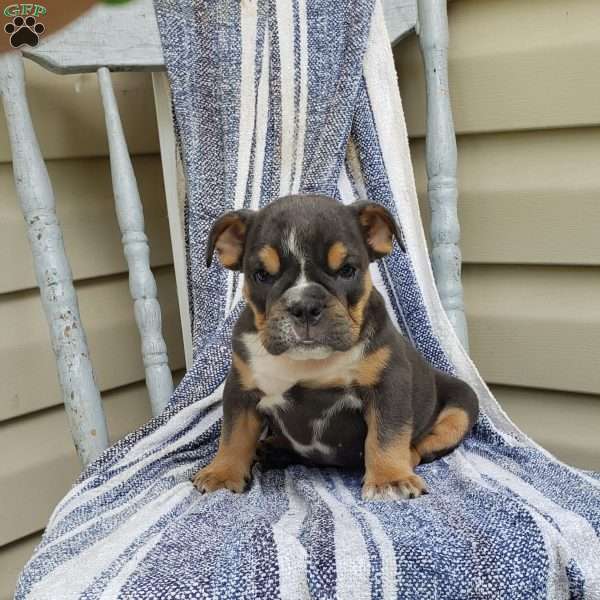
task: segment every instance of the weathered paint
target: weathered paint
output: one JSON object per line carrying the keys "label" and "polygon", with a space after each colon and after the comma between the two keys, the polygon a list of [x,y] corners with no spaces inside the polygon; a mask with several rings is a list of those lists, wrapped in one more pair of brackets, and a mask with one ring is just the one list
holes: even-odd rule
{"label": "weathered paint", "polygon": [[168,364],[166,344],[162,335],[160,306],[157,297],[157,289],[155,279],[150,268],[150,250],[147,237],[144,231],[144,222],[143,209],[135,176],[124,134],[109,70],[105,66],[97,70],[105,116],[109,146],[111,170],[117,216],[122,236],[124,252],[129,268],[129,285],[134,304],[134,312],[141,338],[142,354],[148,388],[153,414],[159,414],[166,405],[173,390],[172,376]]}
{"label": "weathered paint", "polygon": [[132,0],[118,7],[98,3],[58,33],[41,39],[39,44],[34,48],[25,48],[22,53],[50,71],[63,74],[74,73],[96,72],[99,66],[106,66],[112,71],[155,71],[164,69],[164,64],[158,29],[152,0]]}
{"label": "weathered paint", "polygon": [[80,317],[78,304],[70,267],[65,252],[61,228],[56,215],[54,194],[33,127],[27,103],[22,59],[19,53],[7,53],[0,56],[0,91],[4,108],[12,154],[14,176],[18,199],[26,222],[36,278],[40,291],[42,303],[50,331],[51,344],[57,360],[58,373],[67,415],[77,451],[83,464],[87,465],[108,446],[108,434],[99,391],[95,381],[85,334]]}
{"label": "weathered paint", "polygon": [[427,120],[426,155],[428,182],[428,198],[431,209],[431,238],[432,242],[431,259],[434,276],[442,304],[463,346],[468,350],[468,340],[461,280],[460,228],[457,211],[458,190],[456,177],[457,167],[457,149],[450,101],[448,79],[448,26],[446,0],[418,0],[418,22],[417,31],[425,68],[427,95]]}
{"label": "weathered paint", "polygon": [[383,0],[383,7],[386,26],[391,44],[393,45],[415,30],[417,18],[417,0]]}

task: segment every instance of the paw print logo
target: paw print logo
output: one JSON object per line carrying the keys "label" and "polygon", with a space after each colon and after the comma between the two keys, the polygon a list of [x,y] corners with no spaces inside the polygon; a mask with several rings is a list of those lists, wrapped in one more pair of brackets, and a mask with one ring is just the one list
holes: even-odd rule
{"label": "paw print logo", "polygon": [[10,34],[10,44],[15,48],[25,45],[34,47],[38,44],[39,38],[43,33],[45,29],[44,25],[38,22],[34,16],[29,16],[25,18],[17,16],[10,22],[4,25],[4,29],[6,33]]}

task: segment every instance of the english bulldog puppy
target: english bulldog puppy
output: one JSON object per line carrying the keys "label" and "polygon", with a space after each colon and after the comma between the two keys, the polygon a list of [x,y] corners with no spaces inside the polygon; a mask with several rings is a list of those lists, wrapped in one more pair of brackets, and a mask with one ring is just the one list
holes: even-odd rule
{"label": "english bulldog puppy", "polygon": [[299,195],[280,198],[258,211],[240,210],[229,212],[217,220],[210,233],[206,261],[210,266],[214,251],[225,268],[244,272],[245,307],[234,328],[232,342],[233,360],[223,393],[223,425],[218,451],[211,463],[194,475],[193,484],[204,493],[224,488],[242,493],[257,455],[266,466],[292,463],[364,468],[363,499],[384,500],[415,498],[427,491],[423,479],[414,472],[414,466],[448,454],[459,445],[478,418],[478,400],[473,390],[464,382],[431,366],[391,323],[381,294],[373,287],[368,265],[392,252],[394,240],[402,246],[399,228],[388,211],[376,202],[360,202],[347,206],[322,195]]}

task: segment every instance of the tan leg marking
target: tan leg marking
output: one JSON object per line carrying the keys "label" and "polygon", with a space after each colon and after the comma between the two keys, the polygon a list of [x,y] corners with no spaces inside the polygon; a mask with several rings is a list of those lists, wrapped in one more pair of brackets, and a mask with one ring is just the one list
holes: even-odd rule
{"label": "tan leg marking", "polygon": [[469,419],[466,413],[463,409],[456,407],[450,407],[442,410],[439,415],[430,433],[424,438],[416,444],[415,448],[421,457],[430,455],[459,444],[467,432],[469,427]]}
{"label": "tan leg marking", "polygon": [[419,465],[421,461],[421,457],[417,450],[416,450],[412,445],[410,449],[411,457],[411,464],[413,468]]}
{"label": "tan leg marking", "polygon": [[258,253],[259,257],[267,272],[273,275],[277,274],[280,269],[280,259],[276,249],[272,246],[266,244]]}
{"label": "tan leg marking", "polygon": [[340,241],[336,241],[330,246],[327,259],[328,261],[328,265],[331,270],[336,271],[341,267],[347,255],[347,249],[345,245]]}
{"label": "tan leg marking", "polygon": [[426,489],[424,481],[414,473],[411,461],[411,427],[406,427],[384,446],[381,445],[378,433],[378,418],[376,412],[373,408],[367,408],[366,414],[367,428],[367,436],[365,444],[365,476],[362,491],[363,500],[391,500],[412,498],[420,496]]}
{"label": "tan leg marking", "polygon": [[255,410],[244,410],[235,416],[231,431],[222,433],[217,453],[211,463],[196,473],[193,479],[194,487],[203,492],[210,492],[224,488],[240,493],[244,490],[255,455],[257,445],[263,426],[262,420]]}
{"label": "tan leg marking", "polygon": [[388,364],[391,353],[389,346],[382,346],[361,360],[356,369],[356,375],[354,379],[357,384],[363,386],[372,386],[378,384],[382,372]]}
{"label": "tan leg marking", "polygon": [[257,389],[253,374],[249,366],[238,354],[234,352],[232,358],[233,365],[238,375],[242,389],[251,390]]}

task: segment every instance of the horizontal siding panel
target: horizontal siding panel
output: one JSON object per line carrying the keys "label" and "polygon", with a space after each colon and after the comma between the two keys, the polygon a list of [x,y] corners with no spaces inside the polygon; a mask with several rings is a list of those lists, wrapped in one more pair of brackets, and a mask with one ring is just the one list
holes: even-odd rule
{"label": "horizontal siding panel", "polygon": [[[0,379],[2,386],[0,393],[0,421],[61,403],[62,399],[58,383],[55,361],[50,345],[48,330],[37,290],[0,297],[0,320],[3,330],[0,340]],[[139,338],[126,274],[81,283],[77,286],[80,308],[89,343],[91,356],[100,389],[107,390],[138,381],[144,377]],[[165,267],[155,271],[163,317],[163,330],[168,348],[171,369],[181,368],[184,363],[181,330],[174,277],[172,267]]]}
{"label": "horizontal siding panel", "polygon": [[[45,525],[53,508],[68,490],[80,471],[80,464],[76,455],[69,430],[66,416],[62,407],[61,406],[0,425],[0,454],[3,458],[0,468],[0,489],[13,492],[0,495],[0,545],[6,544],[42,529]],[[141,383],[104,394],[104,404],[112,440],[117,440],[150,418],[150,407],[145,386]]]}
{"label": "horizontal siding panel", "polygon": [[472,357],[489,383],[600,394],[600,370],[598,366],[598,351],[600,343],[600,269],[591,267],[586,268],[465,265],[463,278]]}
{"label": "horizontal siding panel", "polygon": [[[48,161],[49,174],[54,188],[57,205],[57,213],[63,230],[65,245],[75,279],[91,278],[126,271],[126,266],[115,212],[109,162],[108,158],[92,158],[55,161]],[[11,164],[0,164],[0,189],[5,190],[0,218],[0,294],[35,287],[35,282],[31,253],[28,243],[25,224],[16,196]],[[160,155],[134,156],[133,162],[144,210],[146,230],[151,246],[151,261],[153,266],[172,264],[172,258],[162,175]]]}
{"label": "horizontal siding panel", "polygon": [[[449,66],[450,90],[457,132],[464,133],[587,126],[600,124],[600,61],[596,60],[600,52],[600,4],[595,0],[582,0],[566,3],[562,0],[485,0],[457,0],[449,4],[450,39]],[[423,71],[417,41],[413,35],[396,46],[394,53],[410,136],[423,136],[425,129],[425,100]]]}
{"label": "horizontal siding panel", "polygon": [[[25,59],[27,92],[32,118],[44,157],[48,159],[93,156],[106,156],[108,152],[104,119],[96,74],[68,75],[56,75]],[[112,78],[130,151],[134,154],[155,153],[159,151],[156,119],[153,100],[151,75],[147,73],[128,73],[113,73]],[[11,156],[3,110],[0,105],[0,162],[11,161]]]}
{"label": "horizontal siding panel", "polygon": [[[600,219],[598,151],[600,147],[600,128],[562,130],[459,136],[458,149],[459,212],[463,261],[469,263],[500,263],[600,265]],[[426,178],[423,139],[417,139],[410,143],[416,180],[427,232],[429,228],[429,208],[426,202]]]}
{"label": "horizontal siding panel", "polygon": [[32,555],[34,550],[41,538],[41,531],[28,537],[13,543],[0,549],[0,600],[13,600],[16,583],[18,577],[25,564]]}
{"label": "horizontal siding panel", "polygon": [[598,434],[600,422],[600,396],[498,386],[492,386],[492,390],[502,406],[519,427],[533,439],[564,462],[585,469],[600,470],[600,438]]}

